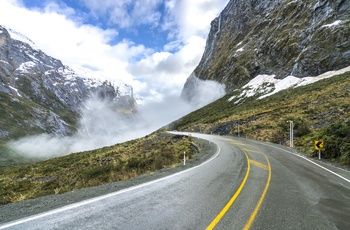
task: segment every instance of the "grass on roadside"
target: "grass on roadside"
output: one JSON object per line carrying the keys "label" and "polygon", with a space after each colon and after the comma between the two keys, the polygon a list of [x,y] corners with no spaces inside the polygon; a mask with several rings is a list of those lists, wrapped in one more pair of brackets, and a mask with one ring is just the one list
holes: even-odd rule
{"label": "grass on roadside", "polygon": [[156,132],[145,137],[127,142],[90,151],[77,153],[72,154],[29,165],[12,168],[5,168],[0,170],[0,204],[4,204],[51,194],[57,194],[88,187],[95,186],[110,182],[124,180],[143,174],[150,173],[165,167],[173,167],[182,161],[184,150],[187,154],[189,159],[198,151],[198,147],[192,142],[190,137],[175,136],[161,132]]}
{"label": "grass on roadside", "polygon": [[262,99],[255,97],[248,98],[243,101],[236,104],[233,101],[229,102],[228,99],[235,95],[239,95],[239,92],[234,92],[170,124],[168,128],[176,130],[199,131],[209,133],[213,133],[225,135],[238,135],[238,126],[239,124],[240,135],[249,137],[254,139],[289,145],[289,124],[285,121],[290,120],[294,120],[294,145],[301,151],[305,152],[312,156],[317,154],[314,148],[314,140],[325,140],[325,148],[323,151],[323,157],[346,164],[350,164],[350,126],[349,122],[350,114],[350,72],[322,80],[312,84],[296,88],[291,88]]}

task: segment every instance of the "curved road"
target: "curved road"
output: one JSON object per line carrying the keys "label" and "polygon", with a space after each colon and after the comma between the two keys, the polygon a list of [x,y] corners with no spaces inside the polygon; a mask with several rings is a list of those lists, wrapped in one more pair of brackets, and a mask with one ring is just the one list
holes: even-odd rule
{"label": "curved road", "polygon": [[0,229],[179,229],[350,229],[350,172],[329,166],[323,166],[295,154],[289,149],[281,146],[232,137],[223,137],[200,134],[191,134],[217,144],[217,151],[213,158],[203,164],[170,176],[113,193],[98,197],[40,214],[1,225]]}

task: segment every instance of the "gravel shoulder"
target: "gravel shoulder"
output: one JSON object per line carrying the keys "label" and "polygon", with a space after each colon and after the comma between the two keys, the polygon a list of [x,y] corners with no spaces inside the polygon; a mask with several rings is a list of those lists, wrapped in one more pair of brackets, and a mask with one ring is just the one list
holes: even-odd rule
{"label": "gravel shoulder", "polygon": [[68,205],[88,199],[114,192],[151,181],[155,180],[198,165],[204,162],[214,155],[217,149],[216,145],[210,142],[200,139],[195,138],[195,141],[200,148],[200,152],[195,155],[192,159],[186,161],[186,165],[180,164],[172,168],[164,168],[153,173],[144,175],[130,179],[130,180],[114,182],[98,186],[73,191],[57,195],[51,195],[29,200],[3,205],[0,206],[0,224],[6,223],[15,220],[37,214]]}

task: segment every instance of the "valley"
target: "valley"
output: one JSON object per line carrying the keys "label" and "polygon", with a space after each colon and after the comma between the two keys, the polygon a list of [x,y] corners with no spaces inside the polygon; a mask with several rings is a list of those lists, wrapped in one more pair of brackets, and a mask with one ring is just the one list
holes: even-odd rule
{"label": "valley", "polygon": [[[185,37],[195,27],[186,28],[186,34],[177,34],[179,28],[168,28],[166,10],[184,13],[182,1],[174,1],[177,7],[165,3],[159,8],[164,14],[150,31],[162,24],[162,33],[168,29],[167,43],[150,48],[123,38],[115,28],[93,28],[79,20],[79,31],[93,31],[93,38],[101,39],[96,47],[82,39],[72,42],[79,51],[83,44],[85,57],[79,54],[83,64],[71,67],[40,49],[26,36],[0,24],[0,209],[1,229],[9,227],[35,229],[44,226],[82,229],[88,226],[112,228],[120,224],[120,229],[135,229],[142,223],[145,228],[210,229],[255,228],[278,229],[291,228],[310,229],[321,226],[327,229],[348,229],[349,210],[350,144],[350,1],[324,0],[245,1],[229,0],[226,6],[212,21],[208,30],[201,29],[193,36]],[[202,56],[197,55],[203,34],[207,36]],[[184,18],[178,26],[198,22]],[[101,52],[84,62],[96,48]],[[179,224],[178,216],[185,220]],[[199,44],[188,47],[194,41]],[[121,78],[136,85],[127,84]],[[133,34],[139,31],[132,27]],[[187,79],[181,80],[185,72]]]}

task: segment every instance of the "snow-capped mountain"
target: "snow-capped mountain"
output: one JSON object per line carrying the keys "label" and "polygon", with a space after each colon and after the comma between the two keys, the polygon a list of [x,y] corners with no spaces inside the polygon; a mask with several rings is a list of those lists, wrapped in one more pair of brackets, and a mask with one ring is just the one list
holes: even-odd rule
{"label": "snow-capped mountain", "polygon": [[136,107],[136,103],[133,97],[132,87],[121,82],[101,81],[90,71],[82,67],[75,67],[71,68],[63,63],[59,60],[49,56],[41,50],[27,37],[6,27],[0,26],[0,101],[1,105],[0,112],[0,139],[11,139],[28,134],[41,133],[52,133],[66,135],[70,134],[75,131],[76,123],[83,102],[93,94],[97,94],[100,99],[110,101],[110,106],[116,109],[121,108],[125,111],[133,111]]}

